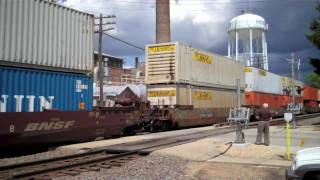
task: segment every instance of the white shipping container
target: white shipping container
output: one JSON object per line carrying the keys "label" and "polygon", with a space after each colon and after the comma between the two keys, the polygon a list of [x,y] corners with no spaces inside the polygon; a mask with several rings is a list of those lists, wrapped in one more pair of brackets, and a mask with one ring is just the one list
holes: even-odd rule
{"label": "white shipping container", "polygon": [[240,79],[241,88],[244,88],[244,65],[231,59],[215,54],[210,53],[200,50],[191,47],[177,42],[173,42],[169,43],[165,43],[148,45],[146,47],[146,84],[154,84],[171,83],[188,84],[200,86],[217,87],[228,89],[235,89],[236,79]]}
{"label": "white shipping container", "polygon": [[[152,85],[147,88],[147,92],[148,100],[152,106],[166,106],[173,107],[181,105],[183,106],[188,105],[192,105],[196,108],[228,108],[235,107],[237,102],[237,95],[236,90],[225,89],[194,86],[178,84],[169,84],[167,85]],[[243,103],[243,92],[241,96]]]}
{"label": "white shipping container", "polygon": [[245,81],[246,87],[245,91],[248,92],[260,92],[276,94],[283,94],[282,77],[282,76],[273,73],[260,69],[253,67],[246,67],[245,70]]}
{"label": "white shipping container", "polygon": [[[292,78],[286,77],[287,76],[282,76],[282,84],[284,88],[287,88],[292,86]],[[299,87],[302,88],[303,88],[304,84],[302,81],[294,80],[294,85]]]}
{"label": "white shipping container", "polygon": [[292,92],[291,92],[293,81],[294,83],[294,87],[295,85],[296,90],[300,89],[300,91],[294,91],[296,92],[295,95],[298,96],[303,96],[303,90],[302,92],[304,85],[305,84],[301,81],[296,80],[292,81],[292,78],[287,77],[283,76],[282,77],[282,84],[284,92],[287,95],[291,95],[292,97]]}
{"label": "white shipping container", "polygon": [[65,7],[57,4],[42,0],[0,0],[0,64],[4,65],[8,64],[43,68],[47,67],[79,71],[93,71],[93,57],[94,19],[93,15]]}

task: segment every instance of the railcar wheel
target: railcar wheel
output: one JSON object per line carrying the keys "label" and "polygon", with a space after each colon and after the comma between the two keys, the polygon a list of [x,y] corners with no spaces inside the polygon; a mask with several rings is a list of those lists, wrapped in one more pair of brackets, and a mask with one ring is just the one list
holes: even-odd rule
{"label": "railcar wheel", "polygon": [[135,128],[133,127],[127,127],[127,128],[123,130],[122,134],[126,136],[131,136],[136,135]]}
{"label": "railcar wheel", "polygon": [[163,121],[162,124],[162,130],[165,131],[170,130],[172,127],[172,122],[170,121]]}

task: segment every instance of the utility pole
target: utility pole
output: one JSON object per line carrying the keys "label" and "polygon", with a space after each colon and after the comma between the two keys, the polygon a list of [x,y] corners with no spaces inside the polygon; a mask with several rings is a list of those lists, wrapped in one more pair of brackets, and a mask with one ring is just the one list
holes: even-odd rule
{"label": "utility pole", "polygon": [[292,73],[291,71],[292,79],[292,85],[291,83],[292,87],[291,87],[292,89],[292,104],[294,109],[295,107],[295,68],[294,70],[295,60],[294,53],[292,53],[291,56],[291,69]]}
{"label": "utility pole", "polygon": [[295,113],[294,113],[296,108],[295,97],[296,90],[295,85],[295,64],[299,63],[298,64],[299,67],[300,59],[297,63],[294,53],[291,54],[291,59],[287,59],[287,62],[288,60],[290,64],[291,62],[291,77],[292,75],[291,84],[292,101],[291,109],[292,117],[293,117],[292,120],[292,125],[294,129],[295,127],[296,129],[297,125],[295,117]]}
{"label": "utility pole", "polygon": [[104,63],[102,59],[102,40],[104,31],[107,31],[115,29],[113,27],[106,29],[103,28],[103,25],[106,25],[115,24],[115,22],[109,22],[103,23],[103,19],[111,18],[115,18],[115,15],[111,15],[104,17],[101,13],[100,16],[97,18],[94,19],[99,19],[99,23],[98,24],[94,24],[98,26],[98,31],[96,31],[94,32],[99,34],[99,45],[98,49],[99,53],[98,58],[98,64],[99,70],[98,70],[99,88],[99,104],[98,106],[102,107],[103,105],[104,98],[103,95],[104,77]]}
{"label": "utility pole", "polygon": [[99,98],[99,106],[102,107],[103,105],[103,91],[104,69],[104,64],[102,60],[102,40],[103,32],[102,30],[103,18],[102,14],[100,14],[99,21],[99,52],[98,61],[99,61],[98,65],[99,69],[98,73],[99,85],[99,93],[100,91]]}

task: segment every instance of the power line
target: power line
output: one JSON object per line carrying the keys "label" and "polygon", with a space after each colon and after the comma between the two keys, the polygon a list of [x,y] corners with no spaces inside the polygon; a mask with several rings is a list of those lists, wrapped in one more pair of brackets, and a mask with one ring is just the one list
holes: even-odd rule
{"label": "power line", "polygon": [[[91,10],[88,9],[88,11],[94,12],[95,11],[103,10],[115,12],[118,11],[127,11],[134,12],[132,11],[139,13],[137,12],[145,13],[150,12],[154,12],[154,8],[138,7],[126,7],[128,8],[119,7],[115,6],[115,7],[106,8],[90,6],[83,7],[79,6],[82,8],[91,8]],[[226,9],[218,9],[218,7],[210,7],[210,9],[204,8],[198,8],[188,9],[188,7],[186,6],[176,6],[180,8],[177,8],[173,10],[175,11],[179,11],[198,12],[203,12],[222,11],[226,11]],[[313,4],[290,4],[290,6],[300,6],[298,7],[305,6],[313,6]],[[238,9],[244,9],[239,6]],[[240,5],[244,5],[246,4],[242,4]],[[263,4],[259,4],[260,6]],[[228,4],[231,5],[233,4]]]}
{"label": "power line", "polygon": [[142,51],[145,51],[145,49],[131,43],[121,39],[113,36],[109,34],[105,33],[103,34],[106,35],[112,38],[113,39],[117,40],[125,44],[133,47]]}
{"label": "power line", "polygon": [[[103,10],[107,10],[128,11],[147,11],[154,10],[155,4],[154,2],[149,3],[150,1],[147,2],[135,1],[117,0],[117,2],[124,3],[126,4],[126,7],[120,7],[115,3],[111,1],[111,3],[115,6],[111,7],[107,7],[87,6],[83,6],[83,8],[91,8]],[[178,1],[182,3],[177,3],[177,6],[182,7],[180,8],[186,7],[199,5],[204,6],[202,5],[208,6],[213,5],[211,6],[222,5],[246,5],[250,2],[248,1],[241,1],[223,2],[201,1],[199,0],[195,1],[187,0],[189,1],[184,0],[186,1]],[[272,3],[276,4],[287,3],[293,3],[289,6],[297,5],[301,6],[306,5],[312,5],[309,3],[315,3],[320,1],[318,0],[280,0],[282,1],[274,0],[251,0],[250,3],[251,5],[257,3],[262,4],[268,4]],[[203,9],[195,8],[192,10],[187,10],[190,11],[208,11],[207,9]],[[172,0],[172,5],[176,4]],[[180,9],[175,9],[175,10],[179,10]]]}
{"label": "power line", "polygon": [[[210,4],[214,5],[221,4],[248,4],[249,2],[247,1],[245,0],[239,1],[225,2],[215,2],[211,0],[206,1],[204,0],[193,0],[195,1],[189,0],[185,0],[173,1],[171,0],[170,3],[171,4],[190,5],[197,5]],[[297,3],[301,3],[320,2],[317,0],[280,0],[282,1],[274,0],[251,0],[250,2],[255,3],[273,3],[286,2]],[[133,1],[121,0],[117,0],[117,2],[130,4],[133,5],[154,5],[155,3],[155,1]],[[160,3],[162,3],[161,1]]]}

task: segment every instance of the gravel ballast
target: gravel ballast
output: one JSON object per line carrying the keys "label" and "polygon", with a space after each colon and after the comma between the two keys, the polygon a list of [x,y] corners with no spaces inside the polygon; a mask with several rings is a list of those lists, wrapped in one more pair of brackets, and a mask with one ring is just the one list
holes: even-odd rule
{"label": "gravel ballast", "polygon": [[49,151],[40,153],[23,156],[7,158],[4,158],[0,159],[0,166],[6,166],[14,164],[18,164],[23,163],[35,161],[49,159],[57,157],[65,156],[74,154],[79,153],[81,153],[81,151],[65,150],[53,150]]}
{"label": "gravel ballast", "polygon": [[65,177],[55,178],[56,180],[69,179],[83,179],[116,180],[186,180],[191,179],[185,172],[186,167],[189,161],[176,157],[172,156],[168,156],[160,155],[156,153],[149,154],[150,155],[135,159],[124,164],[119,167],[115,167],[108,169],[101,169],[97,172],[84,172],[77,176],[70,177]]}

